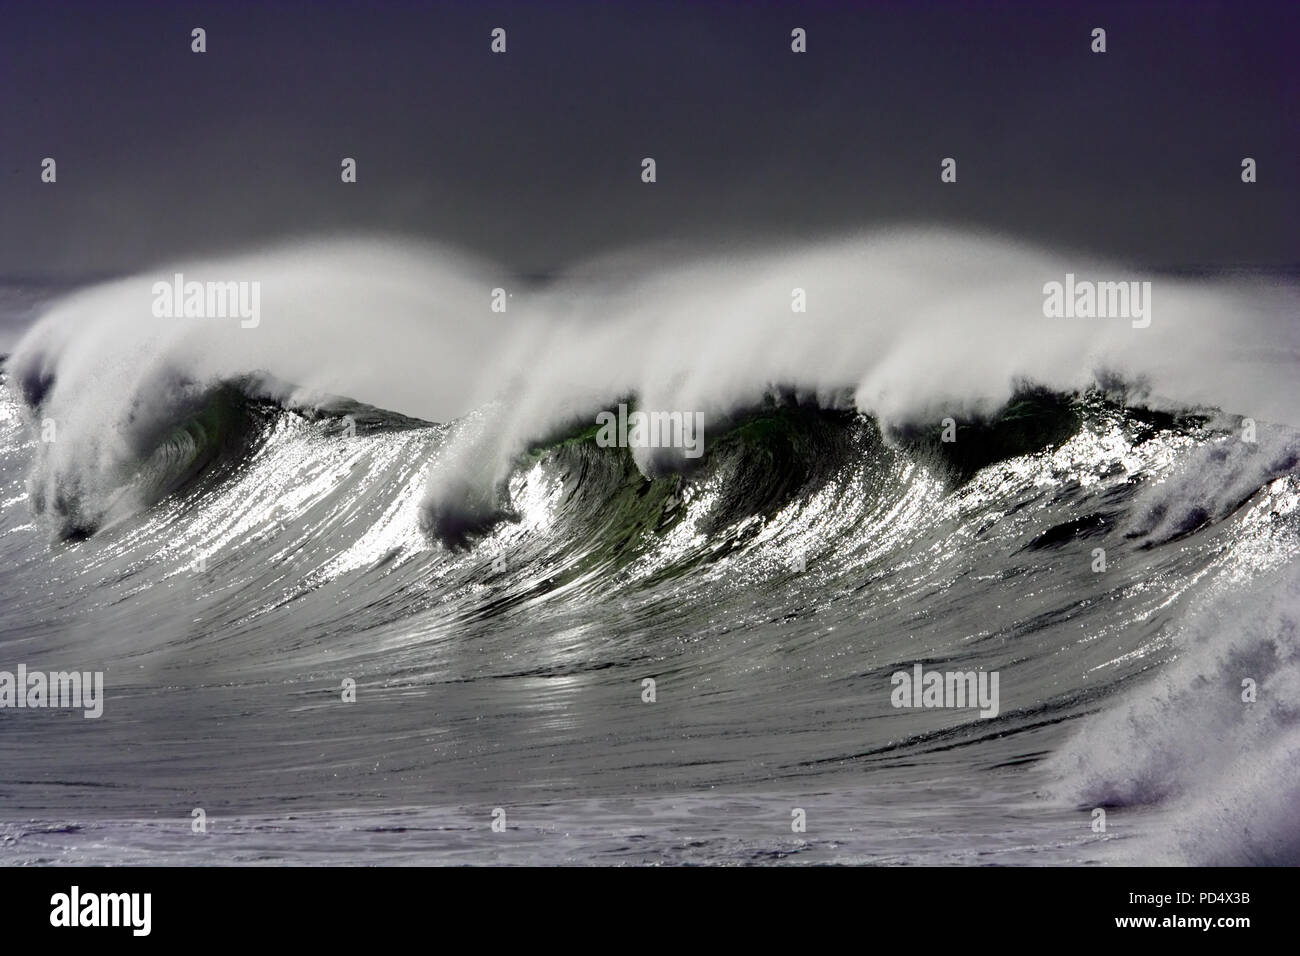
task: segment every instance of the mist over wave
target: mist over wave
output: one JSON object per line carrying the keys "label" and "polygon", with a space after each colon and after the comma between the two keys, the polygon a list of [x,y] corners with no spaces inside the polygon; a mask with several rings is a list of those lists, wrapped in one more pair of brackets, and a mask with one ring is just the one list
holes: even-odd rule
{"label": "mist over wave", "polygon": [[[298,387],[300,395],[329,392],[438,422],[476,414],[431,466],[425,512],[470,520],[502,513],[501,486],[526,444],[583,423],[625,395],[649,409],[697,411],[714,424],[760,402],[774,386],[791,387],[831,408],[848,400],[884,425],[993,413],[1024,379],[1060,391],[1081,390],[1100,376],[1120,379],[1155,401],[1203,404],[1267,421],[1300,425],[1300,385],[1289,360],[1300,354],[1300,297],[1295,286],[1143,276],[1119,265],[1057,254],[990,236],[914,230],[703,258],[648,252],[588,264],[540,288],[502,278],[501,270],[436,247],[377,239],[306,243],[220,260],[176,264],[86,290],[61,301],[22,339],[9,366],[38,417],[54,420],[66,440],[43,447],[35,481],[46,486],[43,500],[67,499],[72,487],[89,524],[100,521],[131,465],[194,398],[223,382],[261,372]],[[152,284],[178,273],[190,280],[259,282],[263,316],[257,328],[241,328],[237,319],[158,318],[151,313]],[[1045,318],[1043,286],[1069,273],[1102,281],[1152,280],[1151,325],[1139,329],[1123,318]],[[511,296],[504,314],[490,308],[497,287]],[[806,295],[806,312],[791,309],[794,289]]]}

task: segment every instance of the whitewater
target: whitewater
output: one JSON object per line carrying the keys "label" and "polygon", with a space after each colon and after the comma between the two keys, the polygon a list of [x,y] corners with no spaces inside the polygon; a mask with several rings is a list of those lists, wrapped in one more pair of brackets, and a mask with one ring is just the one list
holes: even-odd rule
{"label": "whitewater", "polygon": [[[1300,287],[1294,278],[1251,274],[1174,276],[986,234],[910,228],[786,246],[640,249],[608,256],[538,281],[444,247],[382,237],[323,239],[180,263],[75,289],[41,305],[0,369],[0,669],[103,671],[104,716],[0,708],[0,861],[8,863],[1087,863],[1300,863],[1300,401]],[[702,413],[704,457],[597,444],[596,417],[623,404]],[[152,285],[173,276],[260,283],[261,322],[152,315]],[[914,667],[1000,674],[998,712],[891,707],[891,676]],[[1149,322],[1044,315],[1044,285],[1073,275],[1150,282]]]}

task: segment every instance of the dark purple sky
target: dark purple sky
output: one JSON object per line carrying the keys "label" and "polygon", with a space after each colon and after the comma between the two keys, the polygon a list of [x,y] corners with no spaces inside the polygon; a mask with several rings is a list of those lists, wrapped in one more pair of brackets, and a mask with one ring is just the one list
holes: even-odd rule
{"label": "dark purple sky", "polygon": [[[570,3],[154,3],[96,2],[4,5],[0,20],[0,274],[79,274],[140,268],[162,259],[320,231],[384,230],[445,239],[525,272],[545,272],[618,246],[670,239],[784,238],[903,221],[980,226],[1156,265],[1296,263],[1300,192],[1300,3],[1068,3]],[[359,183],[342,185],[338,165],[344,155],[358,158]],[[1245,155],[1259,162],[1259,183],[1242,185],[1238,166]],[[508,29],[508,54],[491,55],[489,32],[498,25]],[[647,187],[639,179],[641,157],[656,157],[659,182]],[[939,183],[939,161],[958,158],[958,184]],[[809,53],[790,53],[790,29],[808,30]],[[1090,30],[1108,29],[1108,53],[1090,53]],[[58,160],[58,184],[40,183],[40,160]],[[207,29],[208,53],[190,53],[190,29]]]}

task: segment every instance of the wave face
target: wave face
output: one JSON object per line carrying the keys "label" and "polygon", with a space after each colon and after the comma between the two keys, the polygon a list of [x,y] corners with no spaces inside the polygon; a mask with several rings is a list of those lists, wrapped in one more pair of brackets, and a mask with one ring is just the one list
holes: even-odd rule
{"label": "wave face", "polygon": [[[159,326],[139,335],[126,317],[145,276],[63,299],[19,345],[0,381],[1,668],[104,670],[108,699],[98,722],[40,710],[0,710],[6,779],[5,860],[415,859],[1080,863],[1155,858],[1187,863],[1300,862],[1296,839],[1300,439],[1288,416],[1294,366],[1276,353],[1256,363],[1268,320],[1296,300],[1293,286],[1171,285],[1150,329],[1031,333],[1011,280],[1055,269],[1048,254],[939,236],[924,241],[914,236],[753,255],[727,268],[671,267],[614,286],[578,276],[534,294],[512,327],[440,340],[416,319],[482,305],[491,269],[369,246],[246,258],[243,272],[309,291],[278,331]],[[706,452],[697,462],[597,444],[592,413],[629,397],[641,406],[706,411]],[[928,670],[997,672],[1001,697],[995,718],[970,709],[893,707],[891,676],[919,664]],[[790,276],[819,271],[828,315],[789,313]],[[196,848],[188,836],[193,807],[224,821],[229,840]],[[433,391],[464,406],[440,417],[437,399],[374,406],[447,371]],[[387,336],[380,317],[356,331],[359,288],[401,313]],[[487,827],[493,807],[504,807],[520,838],[505,850]],[[979,336],[1030,335],[1016,351],[973,347]],[[1222,376],[1202,376],[1214,349],[1223,348]],[[791,831],[791,808],[807,810],[807,832]],[[764,304],[782,288],[784,312]]]}

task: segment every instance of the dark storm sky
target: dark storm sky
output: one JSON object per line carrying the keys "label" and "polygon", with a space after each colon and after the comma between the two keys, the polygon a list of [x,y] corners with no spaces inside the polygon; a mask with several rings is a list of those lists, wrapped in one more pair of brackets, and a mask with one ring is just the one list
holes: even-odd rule
{"label": "dark storm sky", "polygon": [[[545,272],[619,246],[665,240],[810,235],[899,221],[981,226],[1152,264],[1295,263],[1300,193],[1300,4],[1247,2],[1150,4],[1000,3],[777,4],[769,3],[150,3],[98,2],[0,5],[0,274],[69,274],[144,268],[157,260],[312,232],[394,231],[448,240],[523,272]],[[1244,155],[1259,162],[1259,183],[1243,186],[1238,173]],[[489,32],[498,25],[508,29],[508,54],[491,54]],[[343,156],[359,160],[358,184],[338,181]],[[958,184],[940,184],[939,161],[958,159]],[[659,182],[640,183],[641,157],[656,157]],[[807,29],[809,53],[790,53],[790,29]],[[1090,53],[1090,30],[1107,28],[1109,52]],[[207,29],[208,53],[190,53],[190,29]],[[40,183],[40,160],[57,159],[58,184]]]}

